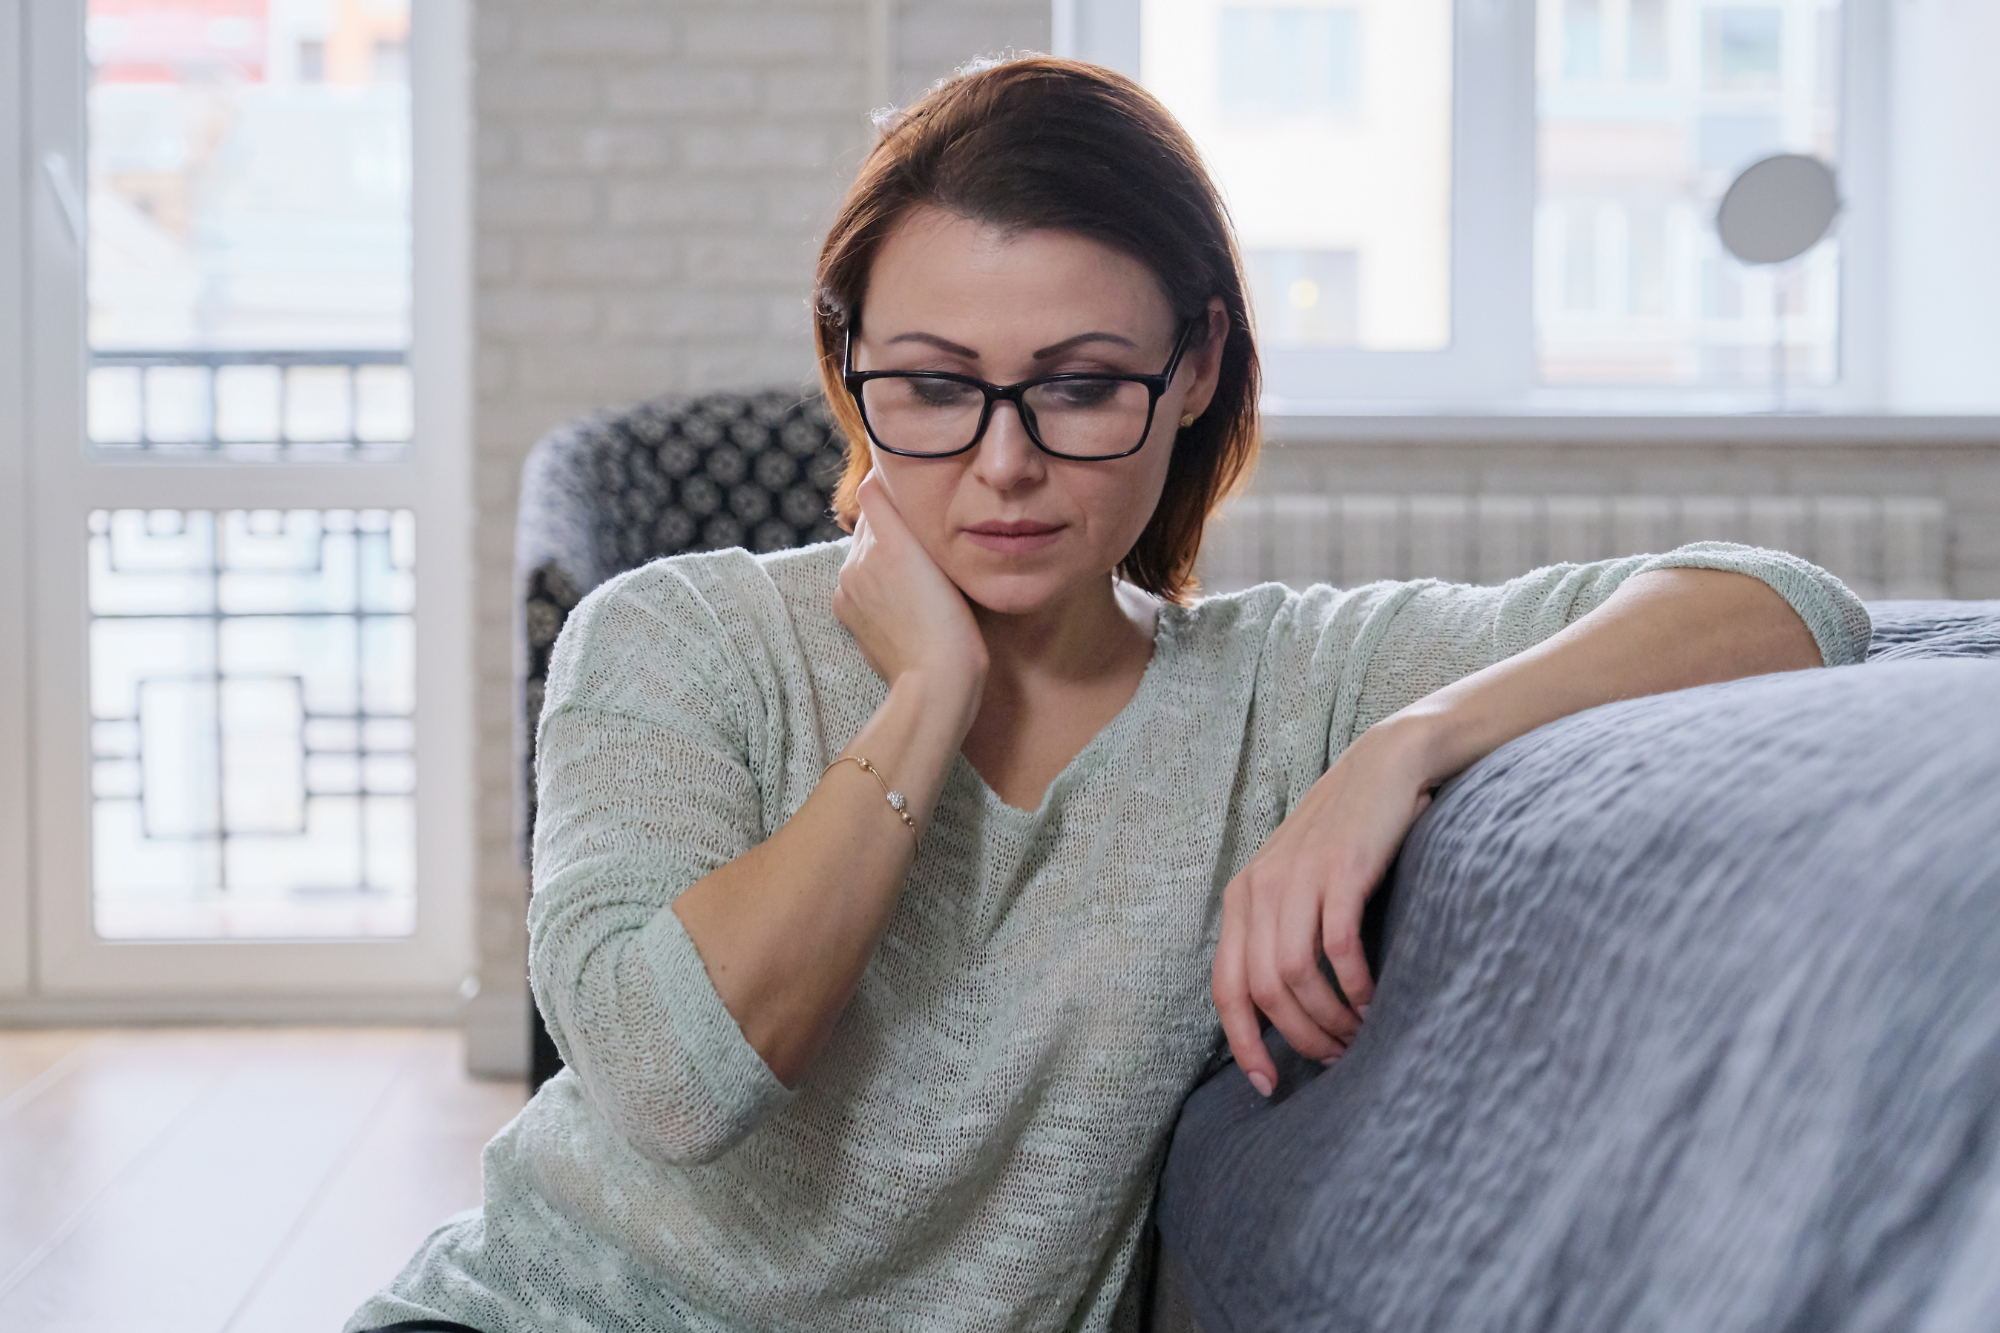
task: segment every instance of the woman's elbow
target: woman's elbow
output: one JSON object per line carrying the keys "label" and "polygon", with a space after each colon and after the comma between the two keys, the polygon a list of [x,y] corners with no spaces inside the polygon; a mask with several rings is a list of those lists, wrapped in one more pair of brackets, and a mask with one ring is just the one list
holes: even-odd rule
{"label": "woman's elbow", "polygon": [[579,1082],[610,1128],[638,1154],[657,1164],[679,1168],[708,1165],[729,1153],[754,1127],[748,1118],[735,1114],[709,1094],[691,1068],[644,1082],[603,1078],[600,1072],[587,1068],[576,1069]]}
{"label": "woman's elbow", "polygon": [[637,1120],[619,1132],[637,1153],[657,1164],[683,1169],[711,1164],[725,1156],[747,1136],[751,1126],[720,1119],[705,1121],[670,1112],[664,1116]]}
{"label": "woman's elbow", "polygon": [[1824,658],[1814,634],[1799,611],[1770,584],[1752,574],[1702,568],[1666,568],[1635,576],[1618,593],[1633,606],[1653,606],[1663,622],[1657,628],[1667,631],[1698,678],[1689,684],[1824,666]]}

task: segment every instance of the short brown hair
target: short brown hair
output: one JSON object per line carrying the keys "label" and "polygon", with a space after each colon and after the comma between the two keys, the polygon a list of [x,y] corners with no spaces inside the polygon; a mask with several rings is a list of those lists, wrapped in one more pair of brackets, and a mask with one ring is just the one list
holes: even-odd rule
{"label": "short brown hair", "polygon": [[949,79],[889,121],[854,182],[827,236],[817,265],[814,320],[822,383],[831,408],[849,442],[846,470],[834,498],[835,514],[850,528],[856,513],[855,492],[871,465],[865,430],[842,382],[844,341],[880,247],[910,210],[927,205],[1012,231],[1061,230],[1085,236],[1134,257],[1154,274],[1179,319],[1195,319],[1219,295],[1227,309],[1228,325],[1216,394],[1202,417],[1177,435],[1162,497],[1146,529],[1118,567],[1120,577],[1161,597],[1184,601],[1195,587],[1193,567],[1207,518],[1246,479],[1257,455],[1259,370],[1235,245],[1224,206],[1187,134],[1160,103],[1132,80],[1100,66],[1033,56],[985,66]]}

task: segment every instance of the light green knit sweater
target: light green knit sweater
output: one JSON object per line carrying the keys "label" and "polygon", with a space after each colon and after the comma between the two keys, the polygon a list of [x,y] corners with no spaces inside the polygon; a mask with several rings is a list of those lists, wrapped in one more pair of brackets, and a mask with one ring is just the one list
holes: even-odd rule
{"label": "light green knit sweater", "polygon": [[1004,805],[961,757],[953,767],[893,918],[829,1044],[794,1092],[783,1088],[740,1034],[668,903],[783,824],[887,693],[829,610],[844,543],[761,558],[736,550],[666,559],[610,582],[576,608],[555,652],[539,739],[540,810],[531,919],[533,988],[568,1065],[486,1149],[484,1208],[447,1222],[349,1328],[439,1316],[497,1333],[776,1329],[1108,1329],[1134,1325],[1127,1285],[1169,1130],[1181,1101],[1219,1049],[1208,985],[1221,889],[1357,733],[1410,701],[1553,635],[1638,571],[1678,566],[1737,570],[1765,580],[1797,608],[1831,665],[1860,660],[1870,637],[1866,611],[1837,580],[1793,557],[1720,544],[1532,574],[1495,589],[1415,583],[1295,592],[1274,584],[1161,612],[1154,656],[1132,701],[1059,775],[1033,813]]}

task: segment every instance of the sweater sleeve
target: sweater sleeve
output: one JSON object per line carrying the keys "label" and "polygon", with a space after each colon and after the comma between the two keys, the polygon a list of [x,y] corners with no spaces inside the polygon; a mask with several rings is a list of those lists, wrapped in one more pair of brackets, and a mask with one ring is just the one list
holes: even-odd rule
{"label": "sweater sleeve", "polygon": [[749,758],[757,710],[736,696],[727,640],[712,611],[687,581],[656,566],[645,572],[642,594],[626,579],[607,584],[574,611],[555,650],[537,750],[539,804],[534,849],[535,888],[529,912],[531,985],[560,1052],[604,1117],[638,1151],[655,1161],[684,1164],[713,1161],[791,1096],[750,1045],[714,989],[698,951],[669,904],[692,884],[761,841],[763,805]]}
{"label": "sweater sleeve", "polygon": [[1672,568],[1716,569],[1757,577],[1781,595],[1808,626],[1827,666],[1844,665],[1864,660],[1872,631],[1868,613],[1858,598],[1831,574],[1793,555],[1723,542],[1697,542],[1661,555],[1641,555],[1581,565],[1556,565],[1537,570],[1494,588],[1423,582],[1403,585],[1378,602],[1348,648],[1329,730],[1329,761],[1368,726],[1454,681],[1538,644],[1603,604],[1623,582],[1637,574]]}

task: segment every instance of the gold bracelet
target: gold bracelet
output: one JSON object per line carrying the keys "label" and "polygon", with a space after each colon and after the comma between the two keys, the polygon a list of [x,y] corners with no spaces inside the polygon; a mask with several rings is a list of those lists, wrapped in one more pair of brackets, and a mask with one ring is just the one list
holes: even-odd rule
{"label": "gold bracelet", "polygon": [[903,793],[890,787],[884,775],[865,757],[854,755],[844,755],[829,764],[822,772],[822,779],[835,767],[844,762],[852,762],[875,778],[882,787],[887,803],[907,828],[915,840],[918,834],[916,823],[907,810],[907,801]]}

